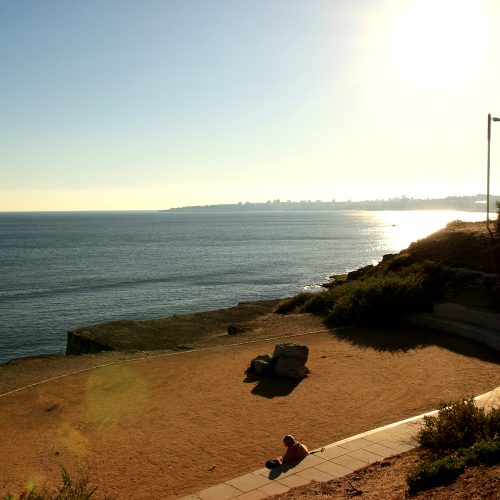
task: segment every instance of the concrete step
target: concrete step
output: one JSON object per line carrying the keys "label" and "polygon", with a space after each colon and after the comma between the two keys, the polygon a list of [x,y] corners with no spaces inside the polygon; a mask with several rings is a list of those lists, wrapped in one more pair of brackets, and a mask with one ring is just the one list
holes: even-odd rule
{"label": "concrete step", "polygon": [[418,313],[420,314],[407,315],[404,319],[409,323],[414,325],[432,329],[460,336],[482,344],[500,352],[500,332],[487,328],[451,319],[440,317],[430,313]]}
{"label": "concrete step", "polygon": [[464,306],[460,304],[450,303],[434,303],[434,315],[440,317],[463,322],[484,327],[493,330],[500,331],[500,314],[482,311]]}

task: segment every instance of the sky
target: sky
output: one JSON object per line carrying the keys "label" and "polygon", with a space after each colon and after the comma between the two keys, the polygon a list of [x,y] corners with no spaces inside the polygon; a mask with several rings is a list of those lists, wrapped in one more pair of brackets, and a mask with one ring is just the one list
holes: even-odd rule
{"label": "sky", "polygon": [[[181,206],[275,200],[341,200],[384,199],[403,196],[423,198],[486,193],[487,113],[500,116],[500,31],[500,1],[489,0],[0,0],[0,211],[69,210],[154,210]],[[500,194],[500,122],[492,124],[491,157],[491,192]]]}

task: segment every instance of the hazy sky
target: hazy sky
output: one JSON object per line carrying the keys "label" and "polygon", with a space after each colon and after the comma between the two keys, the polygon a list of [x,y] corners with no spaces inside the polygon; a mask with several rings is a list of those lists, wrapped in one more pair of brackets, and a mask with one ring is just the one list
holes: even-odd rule
{"label": "hazy sky", "polygon": [[[407,196],[424,197],[484,193],[486,189],[486,129],[488,112],[500,114],[500,0],[0,0],[0,210],[156,209],[195,204],[231,203],[240,201],[362,199]],[[500,122],[492,126],[492,193],[500,193]]]}

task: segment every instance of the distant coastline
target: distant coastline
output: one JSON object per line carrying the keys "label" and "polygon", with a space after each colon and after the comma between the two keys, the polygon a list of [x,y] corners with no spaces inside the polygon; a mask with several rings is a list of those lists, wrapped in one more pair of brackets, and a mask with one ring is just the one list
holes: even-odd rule
{"label": "distant coastline", "polygon": [[[282,201],[278,199],[261,203],[241,202],[234,204],[223,204],[177,207],[158,211],[163,212],[198,212],[203,211],[210,212],[243,211],[325,211],[348,210],[365,210],[369,211],[392,210],[451,210],[473,212],[484,212],[486,207],[486,195],[480,194],[467,196],[449,196],[445,198],[433,198],[425,199],[409,198],[405,196],[397,198],[356,201],[335,201],[308,200],[302,201]],[[500,199],[499,195],[490,195],[490,207],[495,207],[495,200]]]}

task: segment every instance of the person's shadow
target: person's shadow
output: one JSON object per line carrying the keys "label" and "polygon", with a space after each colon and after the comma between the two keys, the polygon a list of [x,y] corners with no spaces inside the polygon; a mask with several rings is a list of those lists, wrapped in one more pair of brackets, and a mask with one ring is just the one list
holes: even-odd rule
{"label": "person's shadow", "polygon": [[296,461],[283,464],[277,467],[270,470],[268,477],[269,479],[274,480],[278,478],[282,474],[292,469],[298,464],[302,461],[300,460]]}
{"label": "person's shadow", "polygon": [[257,375],[251,372],[247,371],[244,381],[246,383],[251,383],[258,382],[251,391],[252,394],[268,398],[281,397],[289,395],[298,385],[303,379],[291,379],[274,376],[263,376]]}

